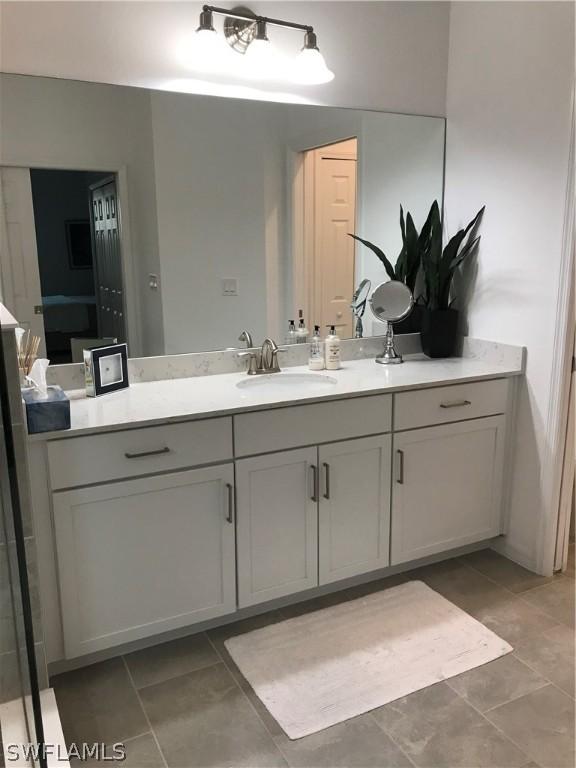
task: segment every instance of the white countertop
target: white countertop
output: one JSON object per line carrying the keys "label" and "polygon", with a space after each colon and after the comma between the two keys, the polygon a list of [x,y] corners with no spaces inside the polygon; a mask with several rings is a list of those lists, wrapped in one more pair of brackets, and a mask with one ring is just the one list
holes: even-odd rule
{"label": "white countertop", "polygon": [[[340,371],[325,371],[321,373],[337,379],[337,383],[320,388],[302,383],[285,391],[266,392],[257,387],[252,391],[240,389],[235,385],[248,378],[246,373],[234,373],[163,380],[133,384],[128,389],[96,398],[87,398],[82,390],[69,392],[71,403],[71,430],[33,435],[29,439],[36,440],[72,437],[103,431],[110,431],[212,417],[276,407],[445,385],[477,380],[514,376],[523,373],[521,366],[512,367],[504,360],[473,358],[452,358],[432,360],[422,355],[406,356],[404,364],[393,366],[376,365],[374,358],[346,361]],[[287,367],[285,374],[308,372],[307,366]]]}

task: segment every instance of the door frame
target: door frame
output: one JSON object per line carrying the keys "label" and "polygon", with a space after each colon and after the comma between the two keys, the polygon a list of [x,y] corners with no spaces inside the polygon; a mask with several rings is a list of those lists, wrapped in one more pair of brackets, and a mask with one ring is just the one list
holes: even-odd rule
{"label": "door frame", "polygon": [[[124,287],[126,334],[130,357],[138,357],[142,355],[141,298],[138,288],[138,275],[131,228],[131,222],[129,198],[129,173],[127,165],[102,162],[101,168],[111,172],[116,178],[121,251],[122,257],[122,268]],[[102,172],[102,170],[94,167],[94,163],[73,162],[73,163],[36,160],[28,162],[2,162],[0,167],[14,168],[52,170]]]}
{"label": "door frame", "polygon": [[[303,309],[305,317],[312,318],[312,306],[318,306],[320,302],[319,287],[316,277],[317,270],[316,259],[316,224],[315,220],[316,200],[316,183],[320,154],[323,149],[352,139],[356,140],[357,151],[355,158],[345,151],[339,154],[326,151],[326,156],[335,159],[353,160],[356,164],[356,190],[358,186],[358,154],[359,140],[358,136],[348,136],[336,140],[299,150],[294,159],[293,200],[293,215],[292,219],[293,233],[293,304],[292,309],[295,317],[297,309]],[[358,220],[358,195],[356,191],[355,208],[355,219]],[[356,254],[353,267],[354,281],[356,273]]]}
{"label": "door frame", "polygon": [[568,423],[570,384],[572,373],[573,341],[576,293],[575,256],[576,242],[575,219],[575,194],[576,80],[572,92],[570,136],[561,257],[559,273],[550,385],[550,397],[545,431],[546,445],[542,468],[542,486],[544,494],[544,507],[537,541],[536,570],[542,575],[551,576],[554,570],[556,550],[559,532],[563,469]]}
{"label": "door frame", "polygon": [[[287,215],[287,267],[285,278],[287,288],[286,293],[285,315],[282,327],[287,327],[287,320],[296,317],[298,309],[303,309],[305,317],[310,317],[310,309],[313,303],[314,289],[313,266],[314,244],[307,227],[305,214],[307,201],[313,198],[313,170],[310,166],[313,162],[313,158],[308,152],[351,139],[357,140],[356,177],[357,190],[360,186],[361,168],[361,144],[362,128],[359,122],[355,127],[325,129],[309,134],[289,143],[286,151]],[[356,195],[356,221],[360,220],[360,198]]]}

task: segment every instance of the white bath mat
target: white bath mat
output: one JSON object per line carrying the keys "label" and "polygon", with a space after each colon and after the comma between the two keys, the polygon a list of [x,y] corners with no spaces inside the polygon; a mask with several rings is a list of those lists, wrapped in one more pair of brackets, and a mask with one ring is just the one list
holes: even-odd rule
{"label": "white bath mat", "polygon": [[374,594],[231,638],[224,643],[232,657],[263,703],[291,739],[300,738],[366,712],[435,683],[484,664],[512,651],[511,646],[469,615],[421,582],[414,581]]}

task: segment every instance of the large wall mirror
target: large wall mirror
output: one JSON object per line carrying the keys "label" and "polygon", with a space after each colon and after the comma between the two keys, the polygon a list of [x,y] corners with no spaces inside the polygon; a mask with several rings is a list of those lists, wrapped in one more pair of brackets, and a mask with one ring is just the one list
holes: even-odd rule
{"label": "large wall mirror", "polygon": [[[1,291],[4,302],[20,321],[45,341],[45,351],[54,364],[77,360],[85,339],[127,339],[131,357],[240,347],[239,333],[246,328],[258,344],[268,335],[283,343],[288,324],[302,309],[307,327],[336,325],[342,338],[353,335],[352,295],[360,282],[368,277],[374,287],[387,277],[376,255],[347,236],[351,232],[378,244],[394,263],[401,249],[400,204],[420,227],[434,199],[442,203],[445,119],[306,105],[248,101],[17,75],[2,75],[0,93],[2,222]],[[382,323],[366,319],[365,335],[384,333]]]}

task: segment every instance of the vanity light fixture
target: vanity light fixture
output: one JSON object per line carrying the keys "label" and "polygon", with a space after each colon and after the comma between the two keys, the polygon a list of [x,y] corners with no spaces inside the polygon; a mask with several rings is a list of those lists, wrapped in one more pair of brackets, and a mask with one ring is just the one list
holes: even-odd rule
{"label": "vanity light fixture", "polygon": [[[204,71],[220,72],[226,69],[237,69],[228,54],[232,51],[245,55],[244,71],[250,76],[266,79],[283,79],[302,84],[314,85],[330,82],[334,77],[318,47],[316,35],[312,26],[256,15],[248,9],[241,7],[230,10],[204,4],[200,17],[200,23],[196,31],[194,49],[191,63],[194,68]],[[304,46],[292,62],[286,62],[270,43],[267,31],[270,25],[304,32]],[[215,14],[224,16],[223,38],[215,29],[213,18]]]}

